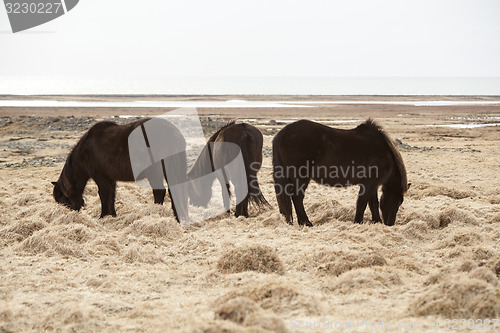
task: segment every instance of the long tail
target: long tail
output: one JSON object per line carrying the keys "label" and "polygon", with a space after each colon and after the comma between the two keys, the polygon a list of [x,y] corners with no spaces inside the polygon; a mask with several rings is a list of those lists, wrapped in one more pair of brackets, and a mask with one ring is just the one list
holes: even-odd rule
{"label": "long tail", "polygon": [[291,224],[293,223],[292,209],[292,204],[290,195],[286,191],[288,183],[288,179],[285,172],[285,168],[282,161],[279,148],[278,148],[280,139],[277,135],[273,140],[273,176],[276,195],[280,213],[284,215],[288,223]]}
{"label": "long tail", "polygon": [[256,144],[254,138],[250,135],[246,135],[245,143],[242,150],[242,154],[244,161],[248,187],[249,202],[253,205],[260,209],[260,208],[265,207],[271,207],[267,200],[265,198],[261,190],[258,182],[257,173],[260,169],[260,165],[255,164],[257,157],[254,152]]}

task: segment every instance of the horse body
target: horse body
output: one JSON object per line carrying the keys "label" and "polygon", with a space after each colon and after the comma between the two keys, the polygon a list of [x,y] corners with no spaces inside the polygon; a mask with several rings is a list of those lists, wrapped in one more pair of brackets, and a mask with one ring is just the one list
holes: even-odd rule
{"label": "horse body", "polygon": [[[108,215],[116,216],[115,205],[116,181],[135,181],[130,159],[128,144],[128,137],[132,131],[151,119],[143,119],[126,125],[119,125],[113,122],[105,121],[97,123],[84,134],[69,155],[57,182],[53,182],[54,188],[54,197],[56,201],[65,205],[74,210],[79,210],[84,204],[82,196],[87,182],[91,178],[95,181],[98,187],[102,206],[101,217]],[[154,202],[158,204],[163,204],[166,190],[163,184],[163,176],[161,172],[148,172],[144,177],[148,179],[153,188]],[[177,139],[185,141],[182,135],[174,125],[166,122],[169,130],[173,132]],[[184,152],[184,164],[181,156],[180,170],[184,165],[184,174],[186,174],[187,167],[186,156]],[[187,197],[185,207],[179,207],[183,214],[187,209]],[[172,200],[172,207],[176,218],[178,219],[177,212]],[[156,168],[160,167],[159,162],[152,166]]]}
{"label": "horse body", "polygon": [[[260,207],[268,204],[260,189],[257,178],[257,173],[260,169],[262,162],[262,155],[263,137],[261,132],[255,127],[245,123],[237,124],[233,121],[227,124],[212,135],[189,171],[187,176],[190,180],[190,195],[191,203],[200,206],[207,206],[212,194],[211,190],[212,184],[217,178],[223,188],[230,194],[230,181],[235,186],[236,202],[235,217],[242,215],[248,218],[248,204],[252,203]],[[243,158],[245,168],[226,172],[214,173],[215,170],[224,170],[225,166],[232,162],[236,156],[235,151],[226,147],[223,143],[232,143],[238,146]],[[222,195],[225,209],[229,211],[230,207],[229,196]],[[241,190],[245,185],[249,191]],[[239,193],[246,193],[243,197],[239,197]],[[244,184],[239,180],[245,180]]]}
{"label": "horse body", "polygon": [[370,120],[351,130],[336,129],[307,120],[301,120],[284,127],[273,139],[273,173],[278,204],[288,223],[292,223],[292,201],[295,208],[299,224],[312,226],[304,210],[303,201],[306,189],[311,179],[321,184],[338,187],[360,185],[356,211],[355,222],[361,223],[366,206],[368,203],[374,221],[381,222],[377,192],[379,186],[382,185],[383,193],[381,200],[382,215],[386,224],[393,225],[397,211],[403,199],[403,194],[407,190],[406,173],[400,154],[380,127]]}

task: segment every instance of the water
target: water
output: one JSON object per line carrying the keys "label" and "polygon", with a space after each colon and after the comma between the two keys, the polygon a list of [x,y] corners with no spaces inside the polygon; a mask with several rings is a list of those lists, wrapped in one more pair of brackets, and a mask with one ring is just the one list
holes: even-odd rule
{"label": "water", "polygon": [[363,77],[251,77],[149,78],[129,78],[125,77],[107,78],[47,77],[38,77],[20,76],[16,77],[0,76],[0,95],[42,95],[59,94],[63,95],[80,94],[139,94],[152,95],[156,94],[175,95],[269,95],[277,94],[290,95],[500,95],[500,77]]}
{"label": "water", "polygon": [[[148,101],[144,100],[134,101],[122,101],[118,102],[112,101],[107,102],[97,101],[69,101],[47,100],[22,100],[10,99],[0,100],[0,107],[81,107],[132,108],[138,107],[143,108],[237,108],[313,108],[321,105],[362,104],[377,104],[382,105],[386,104],[399,105],[410,105],[423,107],[428,106],[461,105],[500,105],[500,100],[494,101],[372,101],[368,100],[364,101],[311,101],[307,102],[301,101],[247,101],[243,100],[211,101]],[[405,116],[405,114],[398,114],[398,116]],[[334,123],[339,121],[330,121]]]}
{"label": "water", "polygon": [[422,125],[418,127],[441,127],[445,128],[464,129],[480,128],[487,127],[493,127],[500,126],[500,123],[489,123],[485,124],[475,123],[462,123],[458,124],[442,124]]}

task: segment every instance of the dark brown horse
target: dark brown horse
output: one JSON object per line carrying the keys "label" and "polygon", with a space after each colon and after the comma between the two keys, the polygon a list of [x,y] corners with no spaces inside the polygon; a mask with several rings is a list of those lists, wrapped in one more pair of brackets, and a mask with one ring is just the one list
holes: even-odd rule
{"label": "dark brown horse", "polygon": [[360,185],[354,222],[361,223],[368,203],[374,222],[381,222],[377,189],[382,184],[382,194],[380,204],[383,220],[386,225],[394,225],[397,212],[403,201],[403,197],[409,186],[405,167],[401,156],[391,139],[386,134],[374,121],[369,120],[350,130],[337,129],[307,120],[300,120],[284,127],[273,139],[273,174],[277,199],[280,211],[289,223],[293,222],[291,202],[294,203],[299,225],[313,226],[306,215],[303,203],[305,191],[311,179],[321,184],[338,187],[353,185]]}
{"label": "dark brown horse", "polygon": [[[207,206],[212,196],[212,185],[216,177],[219,181],[222,188],[226,188],[228,195],[223,195],[224,208],[229,212],[230,206],[230,182],[233,182],[237,203],[235,213],[236,218],[241,215],[248,217],[248,206],[250,202],[258,207],[269,206],[260,189],[258,182],[257,175],[262,163],[262,157],[263,135],[257,128],[245,123],[237,124],[232,120],[212,135],[189,171],[190,186],[189,190],[191,203],[197,206]],[[232,171],[226,172],[224,167],[233,162],[241,150],[244,166]],[[223,171],[216,173],[217,170]]]}
{"label": "dark brown horse", "polygon": [[[135,181],[131,163],[128,142],[129,136],[133,130],[144,124],[150,119],[143,119],[126,125],[119,125],[113,122],[105,121],[97,123],[85,133],[70,153],[68,157],[57,182],[51,182],[54,186],[53,195],[56,201],[74,210],[79,210],[84,205],[83,194],[85,186],[91,177],[97,185],[102,207],[101,217],[108,215],[116,216],[115,205],[116,181]],[[160,172],[145,172],[138,179],[146,177],[153,189],[154,203],[163,204],[166,191],[163,181],[164,176],[159,162],[151,167]],[[176,156],[176,172],[187,181],[187,163],[185,152]],[[185,139],[176,127],[169,122],[165,121],[169,135],[185,145]],[[187,191],[184,200],[180,200],[180,205],[176,209],[172,199],[172,207],[175,217],[179,221],[178,213],[186,217],[187,209]]]}

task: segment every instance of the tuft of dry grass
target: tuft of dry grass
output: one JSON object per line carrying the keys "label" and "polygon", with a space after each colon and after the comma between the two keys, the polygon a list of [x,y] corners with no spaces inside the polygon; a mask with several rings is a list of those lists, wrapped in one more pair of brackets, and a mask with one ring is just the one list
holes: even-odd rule
{"label": "tuft of dry grass", "polygon": [[341,294],[349,294],[354,293],[360,290],[364,290],[368,293],[381,288],[386,289],[402,284],[399,274],[393,270],[387,269],[383,269],[380,267],[372,267],[370,268],[360,268],[349,271],[325,283],[325,287],[329,290],[337,292]]}
{"label": "tuft of dry grass", "polygon": [[34,233],[19,244],[18,249],[31,253],[45,253],[51,256],[58,255],[77,257],[82,257],[87,254],[87,250],[85,243],[95,238],[96,236],[96,232],[82,224],[70,224],[68,225],[56,225],[42,229]]}
{"label": "tuft of dry grass", "polygon": [[485,281],[477,279],[464,277],[449,276],[438,283],[430,290],[421,295],[410,307],[412,314],[419,316],[437,315],[447,318],[497,318],[500,314],[500,290]]}
{"label": "tuft of dry grass", "polygon": [[245,320],[243,324],[246,326],[253,328],[258,328],[258,331],[268,332],[279,333],[284,333],[288,332],[288,331],[284,322],[280,317],[274,314],[266,312],[255,312],[257,313],[250,314]]}
{"label": "tuft of dry grass", "polygon": [[146,215],[134,221],[130,225],[125,231],[135,235],[136,236],[143,236],[155,238],[160,237],[166,240],[174,240],[182,237],[183,233],[182,227],[180,225],[175,219],[171,218],[160,217],[159,215],[155,215],[151,216]]}
{"label": "tuft of dry grass", "polygon": [[229,320],[239,324],[242,324],[248,316],[263,309],[256,303],[247,297],[236,297],[231,299],[230,299],[223,303],[219,304],[215,310],[215,319]]}
{"label": "tuft of dry grass", "polygon": [[255,302],[261,307],[266,310],[270,310],[281,314],[286,313],[292,315],[304,314],[307,315],[320,315],[323,311],[323,306],[314,295],[307,294],[288,282],[280,280],[277,281],[274,280],[270,281],[265,281],[257,285],[253,284],[237,288],[228,293],[216,301],[217,305],[225,303],[229,300],[240,297],[246,297]]}
{"label": "tuft of dry grass", "polygon": [[217,263],[217,270],[224,273],[237,273],[247,271],[255,271],[263,273],[271,273],[284,274],[284,269],[283,264],[275,250],[265,245],[245,245],[233,249],[227,250],[222,254]]}
{"label": "tuft of dry grass", "polygon": [[436,229],[446,227],[453,223],[455,225],[462,224],[469,225],[473,225],[478,224],[477,218],[473,215],[468,212],[458,208],[452,207],[444,210],[437,216],[437,220],[435,224],[430,226]]}
{"label": "tuft of dry grass", "polygon": [[376,266],[383,266],[387,264],[386,259],[381,255],[373,251],[368,250],[366,251],[358,251],[354,250],[348,251],[332,251],[324,252],[319,255],[317,260],[319,264],[318,268],[318,272],[322,274],[338,276],[344,273],[354,269]]}
{"label": "tuft of dry grass", "polygon": [[226,320],[248,327],[248,331],[277,332],[285,332],[287,331],[284,323],[282,319],[273,313],[266,311],[260,307],[257,303],[246,297],[238,297],[227,300],[226,302],[219,304],[215,310],[215,320]]}
{"label": "tuft of dry grass", "polygon": [[153,244],[147,244],[143,246],[134,243],[133,245],[129,246],[127,251],[123,255],[123,259],[128,263],[144,263],[153,264],[165,262],[163,258]]}

